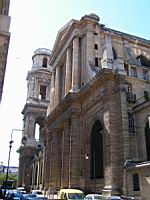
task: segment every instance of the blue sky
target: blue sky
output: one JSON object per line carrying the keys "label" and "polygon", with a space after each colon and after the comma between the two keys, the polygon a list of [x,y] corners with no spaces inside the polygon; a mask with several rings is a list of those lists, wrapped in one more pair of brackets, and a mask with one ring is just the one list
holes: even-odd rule
{"label": "blue sky", "polygon": [[[0,161],[7,165],[10,136],[13,128],[22,129],[23,117],[21,112],[26,101],[27,87],[26,77],[28,70],[30,70],[32,66],[32,55],[37,48],[45,48],[52,49],[55,39],[60,28],[66,24],[69,20],[74,19],[80,20],[85,14],[96,13],[100,18],[100,23],[105,24],[106,27],[114,29],[138,36],[146,39],[150,39],[150,27],[149,23],[150,15],[149,8],[150,10],[150,0],[145,0],[141,1],[137,0],[127,0],[125,1],[117,0],[43,0],[11,0],[10,6],[11,26],[10,28],[11,36],[8,55],[6,75],[5,79],[3,96],[0,108],[0,149]],[[18,155],[16,151],[20,144],[21,136],[21,132],[13,132],[14,143],[12,149],[10,165],[17,166],[18,164]]]}

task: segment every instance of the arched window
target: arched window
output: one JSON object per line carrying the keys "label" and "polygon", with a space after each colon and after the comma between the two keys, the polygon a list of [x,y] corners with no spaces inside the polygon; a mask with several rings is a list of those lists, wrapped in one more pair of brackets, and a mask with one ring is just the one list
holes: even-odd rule
{"label": "arched window", "polygon": [[43,65],[42,66],[46,68],[47,66],[47,58],[45,56],[43,59]]}
{"label": "arched window", "polygon": [[117,60],[117,54],[114,48],[112,48],[113,54],[114,61],[116,58]]}
{"label": "arched window", "polygon": [[145,127],[145,136],[146,150],[147,156],[147,160],[150,161],[150,132],[149,121],[148,119]]}
{"label": "arched window", "polygon": [[150,67],[150,60],[145,57],[146,56],[141,55],[136,58],[140,61],[140,62],[142,66]]}
{"label": "arched window", "polygon": [[35,139],[38,140],[39,140],[40,131],[40,127],[39,124],[36,123],[35,128]]}
{"label": "arched window", "polygon": [[98,120],[96,120],[92,128],[91,137],[91,164],[90,162],[91,166],[91,179],[95,179],[102,178],[104,177],[103,166],[103,139],[101,131],[102,130],[102,126],[100,121]]}
{"label": "arched window", "polygon": [[140,191],[140,184],[139,179],[139,175],[140,174],[136,173],[132,175],[133,181],[133,191]]}

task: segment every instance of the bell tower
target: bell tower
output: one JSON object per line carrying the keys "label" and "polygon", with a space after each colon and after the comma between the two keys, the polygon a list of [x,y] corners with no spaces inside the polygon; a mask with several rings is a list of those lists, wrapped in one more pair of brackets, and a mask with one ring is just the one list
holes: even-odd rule
{"label": "bell tower", "polygon": [[37,141],[36,134],[36,125],[38,125],[39,129],[42,128],[44,119],[46,118],[48,104],[50,103],[50,95],[51,73],[51,68],[48,63],[49,59],[51,53],[50,50],[42,48],[38,48],[34,53],[32,60],[33,61],[32,68],[28,73],[27,76],[27,96],[26,103],[23,109],[22,114],[24,115],[23,122],[24,136],[26,137],[27,141],[26,145],[25,146],[21,146],[18,151],[20,153],[19,168],[19,177],[18,184],[21,185],[25,185],[28,190],[28,188],[31,180],[28,180],[28,175],[30,178],[29,171],[30,173],[29,164],[37,152],[38,145],[43,144],[43,138],[39,130],[39,136]]}

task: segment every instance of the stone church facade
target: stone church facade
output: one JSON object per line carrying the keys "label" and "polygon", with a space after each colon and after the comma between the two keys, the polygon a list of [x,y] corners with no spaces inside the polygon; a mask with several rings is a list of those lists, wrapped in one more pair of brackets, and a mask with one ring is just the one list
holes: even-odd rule
{"label": "stone church facade", "polygon": [[[80,20],[71,20],[59,31],[52,51],[45,49],[37,49],[32,57],[33,61],[33,65],[27,76],[28,88],[27,100],[22,112],[24,116],[23,125],[27,142],[26,146],[21,145],[18,151],[20,153],[19,174],[18,184],[33,188],[46,188],[51,187],[55,189],[66,188],[80,188],[87,192],[92,192],[101,193],[107,196],[112,195],[134,196],[138,199],[149,200],[150,176],[150,65],[150,41],[145,39],[114,30],[108,28],[101,24],[98,15],[92,14],[83,16]],[[36,140],[35,131],[36,124],[39,124],[39,140]]]}

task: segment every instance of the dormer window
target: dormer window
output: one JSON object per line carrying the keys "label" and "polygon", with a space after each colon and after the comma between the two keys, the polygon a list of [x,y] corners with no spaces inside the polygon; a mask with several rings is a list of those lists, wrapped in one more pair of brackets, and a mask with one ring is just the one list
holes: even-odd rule
{"label": "dormer window", "polygon": [[47,58],[45,58],[47,57],[43,58],[43,62],[42,66],[46,68],[47,68]]}

